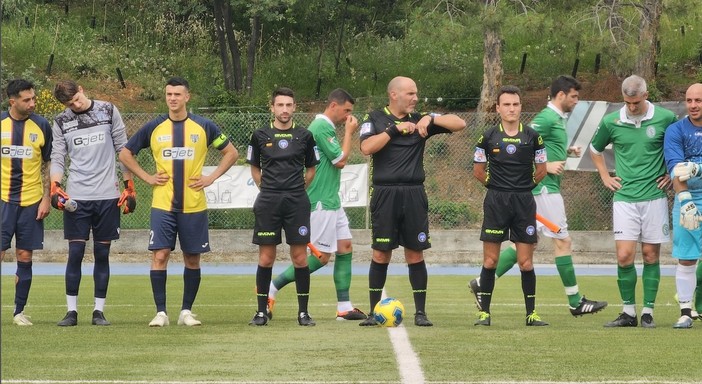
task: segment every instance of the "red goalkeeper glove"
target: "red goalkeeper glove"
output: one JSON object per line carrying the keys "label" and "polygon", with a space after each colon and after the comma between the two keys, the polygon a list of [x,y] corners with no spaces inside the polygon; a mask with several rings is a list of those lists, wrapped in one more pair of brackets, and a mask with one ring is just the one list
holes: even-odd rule
{"label": "red goalkeeper glove", "polygon": [[136,205],[136,192],[134,186],[133,180],[125,180],[124,183],[125,188],[123,191],[117,204],[118,206],[123,207],[123,213],[128,214],[135,211]]}
{"label": "red goalkeeper glove", "polygon": [[[59,182],[53,182],[50,186],[50,191],[51,205],[55,208],[59,210],[63,210],[66,208],[66,204],[69,200],[72,201],[65,191],[61,187]],[[71,209],[75,211],[75,208]]]}

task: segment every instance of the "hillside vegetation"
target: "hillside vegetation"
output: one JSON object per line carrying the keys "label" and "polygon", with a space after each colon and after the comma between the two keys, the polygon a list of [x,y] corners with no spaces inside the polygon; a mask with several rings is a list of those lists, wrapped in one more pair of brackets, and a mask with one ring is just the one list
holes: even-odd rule
{"label": "hillside vegetation", "polygon": [[[385,103],[385,84],[397,74],[416,78],[423,102],[433,109],[470,110],[478,103],[483,73],[483,0],[412,1],[406,0],[265,0],[251,1],[231,0],[227,3],[243,76],[251,80],[251,89],[231,90],[225,84],[215,19],[216,7],[224,1],[173,0],[156,2],[141,0],[46,1],[42,0],[4,0],[2,14],[2,85],[15,76],[32,79],[44,93],[39,112],[54,114],[49,91],[57,79],[76,78],[91,96],[113,101],[125,112],[150,112],[163,110],[162,91],[164,80],[176,74],[190,80],[194,95],[190,105],[194,108],[225,108],[250,111],[265,111],[270,91],[277,86],[289,86],[297,92],[301,111],[318,111],[328,90],[342,86],[358,97],[357,111]],[[504,83],[516,84],[528,92],[525,110],[539,110],[546,100],[546,88],[555,75],[572,73],[578,59],[577,77],[585,83],[584,99],[618,100],[620,78],[630,73],[640,14],[637,1],[505,1],[497,1],[503,42]],[[702,36],[701,9],[680,0],[665,0],[660,24],[657,78],[649,80],[652,100],[679,100],[686,86],[702,77],[700,67]]]}

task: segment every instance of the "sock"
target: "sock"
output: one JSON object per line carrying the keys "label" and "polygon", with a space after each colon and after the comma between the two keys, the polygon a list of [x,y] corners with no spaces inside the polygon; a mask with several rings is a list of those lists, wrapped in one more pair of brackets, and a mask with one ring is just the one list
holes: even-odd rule
{"label": "sock", "polygon": [[517,257],[516,248],[508,247],[501,251],[499,256],[498,263],[496,269],[496,276],[499,278],[511,269],[517,262]]}
{"label": "sock", "polygon": [[298,302],[298,312],[308,312],[309,293],[310,287],[310,270],[308,266],[303,267],[295,268],[295,277],[296,287]]}
{"label": "sock", "polygon": [[388,264],[381,264],[376,262],[372,259],[369,271],[369,288],[370,310],[372,312],[376,304],[381,300],[383,288],[386,281],[387,274]]}
{"label": "sock", "polygon": [[256,274],[257,302],[257,312],[261,312],[266,313],[267,306],[268,292],[269,286],[271,282],[272,272],[272,267],[265,267],[258,265]]}
{"label": "sock", "polygon": [[76,311],[77,313],[77,296],[75,295],[66,295],[67,309],[67,311]]}
{"label": "sock", "polygon": [[166,292],[167,270],[151,270],[150,275],[151,285],[157,312],[166,312]]}
{"label": "sock", "polygon": [[535,308],[536,276],[533,269],[529,271],[521,271],[521,279],[523,295],[524,295],[526,314],[527,316],[534,312]]}
{"label": "sock", "polygon": [[[295,280],[295,274],[294,267],[295,266],[291,265],[287,268],[272,281],[271,286],[275,287],[276,289],[273,297],[275,297],[275,293],[280,290],[287,285]],[[309,255],[307,259],[309,271],[312,273],[324,266],[321,262],[317,257],[313,255]]]}
{"label": "sock", "polygon": [[488,269],[483,266],[481,270],[480,277],[480,292],[477,294],[481,296],[480,302],[484,312],[490,313],[491,297],[494,289],[496,276],[496,269]]}
{"label": "sock", "polygon": [[693,265],[689,266],[678,264],[676,268],[676,272],[675,276],[676,286],[680,308],[691,308],[694,293],[696,284],[695,273],[696,266]]}
{"label": "sock", "polygon": [[107,244],[96,242],[94,244],[94,256],[95,262],[93,276],[95,288],[94,289],[94,296],[97,298],[106,298],[110,275],[109,259],[110,245],[112,244]]}
{"label": "sock", "polygon": [[32,269],[32,261],[28,262],[23,262],[17,261],[16,281],[15,288],[15,310],[13,316],[21,313],[26,305],[32,281],[33,274]]}
{"label": "sock", "polygon": [[654,308],[660,280],[660,264],[658,262],[651,264],[643,264],[642,280],[643,284],[643,307]]}
{"label": "sock", "polygon": [[[350,293],[349,293],[352,275],[352,253],[351,252],[344,254],[337,253],[335,256],[333,276],[338,302],[349,302],[350,300]],[[345,310],[351,310],[352,308]],[[349,306],[351,306],[350,302]]]}
{"label": "sock", "polygon": [[626,266],[617,266],[618,279],[617,281],[621,297],[624,307],[624,312],[632,316],[635,316],[635,311],[631,313],[627,311],[627,307],[635,306],[636,300],[635,295],[635,291],[637,280],[637,273],[634,264]]}
{"label": "sock", "polygon": [[69,248],[68,257],[65,274],[65,282],[66,294],[70,296],[77,296],[79,292],[79,288],[82,275],[81,266],[85,251],[86,243],[81,241],[73,241],[69,243]]}
{"label": "sock", "polygon": [[694,302],[694,307],[698,313],[702,314],[702,263],[698,262],[696,272],[696,287]]}
{"label": "sock", "polygon": [[201,269],[194,269],[184,268],[183,278],[184,282],[184,288],[182,304],[181,310],[191,310],[195,299],[197,295],[199,288],[201,280]]}
{"label": "sock", "polygon": [[104,312],[104,307],[106,299],[105,298],[101,298],[95,297],[94,300],[94,310],[98,310],[99,311]]}
{"label": "sock", "polygon": [[579,292],[579,288],[577,284],[577,281],[571,255],[563,255],[555,258],[555,263],[565,290],[571,308],[576,308],[579,306],[582,296]]}
{"label": "sock", "polygon": [[415,304],[416,312],[421,312],[426,313],[425,308],[428,279],[428,275],[425,261],[423,260],[420,262],[408,265],[409,273],[409,279],[413,292],[413,296]]}

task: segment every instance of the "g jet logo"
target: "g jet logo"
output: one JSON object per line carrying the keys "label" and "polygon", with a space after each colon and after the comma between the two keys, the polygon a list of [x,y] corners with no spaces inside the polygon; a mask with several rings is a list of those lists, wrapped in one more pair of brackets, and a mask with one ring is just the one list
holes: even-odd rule
{"label": "g jet logo", "polygon": [[73,138],[73,142],[74,146],[81,147],[85,147],[97,144],[104,143],[105,141],[105,133],[95,133],[93,134],[89,134]]}
{"label": "g jet logo", "polygon": [[2,157],[17,158],[24,159],[31,159],[33,155],[33,147],[9,145],[11,146],[3,146],[1,150]]}
{"label": "g jet logo", "polygon": [[173,147],[171,148],[164,148],[161,153],[162,153],[162,158],[166,160],[190,160],[194,159],[195,151],[193,148],[183,147]]}

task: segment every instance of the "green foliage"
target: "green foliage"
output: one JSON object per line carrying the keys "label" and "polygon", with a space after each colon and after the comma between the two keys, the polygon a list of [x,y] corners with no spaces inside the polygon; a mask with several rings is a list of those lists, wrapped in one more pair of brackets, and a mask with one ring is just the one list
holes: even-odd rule
{"label": "green foliage", "polygon": [[430,222],[439,224],[443,229],[464,228],[478,219],[478,215],[469,208],[468,204],[450,201],[441,201],[431,202],[430,200],[429,209]]}

